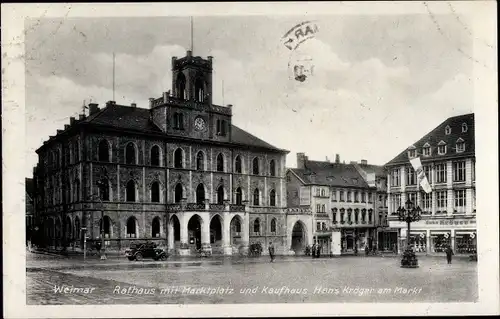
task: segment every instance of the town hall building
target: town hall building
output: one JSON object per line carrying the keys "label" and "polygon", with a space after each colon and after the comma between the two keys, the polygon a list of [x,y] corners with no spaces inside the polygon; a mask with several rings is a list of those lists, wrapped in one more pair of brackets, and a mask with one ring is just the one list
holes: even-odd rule
{"label": "town hall building", "polygon": [[241,253],[246,254],[251,244],[260,243],[265,249],[271,241],[280,253],[288,253],[292,239],[290,222],[304,225],[299,235],[306,241],[311,242],[311,231],[307,227],[310,209],[286,209],[285,158],[288,151],[275,147],[232,124],[233,105],[214,105],[212,99],[212,57],[202,58],[187,50],[187,56],[180,58],[172,57],[172,90],[149,100],[149,110],[135,105],[120,105],[110,100],[102,109],[96,104],[89,104],[89,114],[74,118],[38,149],[39,161],[34,170],[36,216],[45,246],[82,250],[85,237],[89,246],[103,237],[106,251],[123,251],[136,242],[152,241],[174,254],[189,255],[201,251],[228,255]]}

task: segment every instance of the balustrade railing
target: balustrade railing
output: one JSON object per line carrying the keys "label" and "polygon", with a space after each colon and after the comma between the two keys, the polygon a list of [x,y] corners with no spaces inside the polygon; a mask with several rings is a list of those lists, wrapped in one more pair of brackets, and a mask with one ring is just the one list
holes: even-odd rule
{"label": "balustrade railing", "polygon": [[210,204],[210,210],[219,211],[224,211],[225,207],[225,205],[223,204]]}

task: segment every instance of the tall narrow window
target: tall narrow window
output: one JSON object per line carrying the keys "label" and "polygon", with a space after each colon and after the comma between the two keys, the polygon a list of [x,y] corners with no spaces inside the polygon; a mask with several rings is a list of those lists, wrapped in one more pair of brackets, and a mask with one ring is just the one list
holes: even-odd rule
{"label": "tall narrow window", "polygon": [[260,233],[260,221],[257,217],[257,219],[255,219],[253,225],[253,229],[254,233]]}
{"label": "tall narrow window", "polygon": [[274,217],[271,221],[270,227],[270,231],[271,233],[275,233],[276,231],[276,220]]}
{"label": "tall narrow window", "polygon": [[220,185],[217,190],[217,203],[219,204],[223,204],[224,202],[224,187],[221,185]]}
{"label": "tall narrow window", "polygon": [[270,206],[276,206],[276,193],[274,189],[270,191],[270,196],[269,194],[270,198]]}
{"label": "tall narrow window", "polygon": [[159,217],[155,217],[152,222],[152,234],[151,234],[153,238],[157,238],[160,237],[160,219]]}
{"label": "tall narrow window", "polygon": [[204,100],[204,88],[203,81],[201,78],[197,78],[195,82],[195,100],[199,102],[203,102]]}
{"label": "tall narrow window", "polygon": [[177,183],[174,192],[174,199],[175,203],[179,203],[182,200],[183,196],[183,188],[181,184],[179,183]]}
{"label": "tall narrow window", "polygon": [[183,152],[181,148],[177,148],[175,152],[174,153],[174,167],[177,168],[182,168],[183,166]]}
{"label": "tall narrow window", "polygon": [[110,189],[109,180],[106,178],[105,178],[101,180],[102,184],[99,188],[99,192],[100,198],[104,201],[109,201],[110,199]]}
{"label": "tall narrow window", "polygon": [[254,206],[258,206],[260,203],[260,197],[259,190],[256,188],[253,193],[253,204]]}
{"label": "tall narrow window", "polygon": [[203,184],[199,184],[197,187],[196,192],[196,203],[201,204],[203,204],[205,201],[205,189]]}
{"label": "tall narrow window", "polygon": [[136,195],[135,182],[132,180],[131,180],[127,183],[126,188],[126,201],[129,202],[135,202],[136,200]]}
{"label": "tall narrow window", "polygon": [[236,190],[236,204],[238,205],[242,205],[242,190],[239,186]]}
{"label": "tall narrow window", "polygon": [[221,134],[222,136],[226,136],[227,134],[227,122],[225,120],[221,120]]}
{"label": "tall narrow window", "polygon": [[80,183],[79,179],[75,179],[74,196],[74,202],[79,202],[80,200]]}
{"label": "tall narrow window", "polygon": [[259,173],[259,161],[257,157],[256,156],[253,160],[253,173],[254,175],[258,175]]}
{"label": "tall narrow window", "polygon": [[99,142],[98,149],[98,160],[104,162],[108,162],[110,161],[109,150],[109,145],[107,141],[106,140],[102,140]]}
{"label": "tall narrow window", "polygon": [[184,100],[187,99],[186,92],[186,81],[185,77],[183,73],[179,73],[179,74],[177,77],[177,97]]}
{"label": "tall narrow window", "polygon": [[222,153],[219,153],[216,160],[216,166],[217,171],[222,172],[224,171],[224,159]]}
{"label": "tall narrow window", "polygon": [[150,156],[151,160],[151,165],[154,166],[160,166],[160,150],[159,146],[155,145],[151,148]]}
{"label": "tall narrow window", "polygon": [[127,144],[126,149],[126,156],[125,154],[126,160],[126,164],[136,164],[136,150],[134,144],[130,142],[130,143]]}
{"label": "tall narrow window", "polygon": [[202,151],[199,151],[197,154],[196,165],[196,169],[199,170],[204,170],[204,155]]}
{"label": "tall narrow window", "polygon": [[160,202],[160,187],[158,182],[153,182],[151,185],[151,202]]}
{"label": "tall narrow window", "polygon": [[130,238],[136,238],[137,236],[137,231],[136,233],[137,228],[136,225],[136,221],[135,217],[130,217],[127,221],[127,237]]}
{"label": "tall narrow window", "polygon": [[242,163],[241,158],[238,154],[238,156],[236,156],[235,163],[235,172],[238,173],[242,173]]}

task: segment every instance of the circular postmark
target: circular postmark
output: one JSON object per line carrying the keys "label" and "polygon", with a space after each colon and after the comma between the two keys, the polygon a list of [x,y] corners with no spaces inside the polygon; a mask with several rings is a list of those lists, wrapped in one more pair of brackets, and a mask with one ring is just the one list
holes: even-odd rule
{"label": "circular postmark", "polygon": [[281,40],[284,46],[291,51],[288,61],[288,78],[300,82],[306,81],[308,77],[312,76],[314,73],[314,65],[312,55],[307,50],[301,49],[306,41],[314,38],[319,29],[318,25],[316,21],[306,21],[299,23],[285,33]]}

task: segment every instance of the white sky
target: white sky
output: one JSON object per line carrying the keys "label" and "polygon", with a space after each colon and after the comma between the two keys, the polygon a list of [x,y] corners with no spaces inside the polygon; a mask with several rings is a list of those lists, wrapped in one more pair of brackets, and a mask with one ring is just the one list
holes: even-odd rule
{"label": "white sky", "polygon": [[[286,166],[295,167],[297,152],[305,152],[311,159],[324,160],[327,155],[332,160],[337,152],[344,161],[366,159],[370,163],[382,165],[450,116],[473,112],[473,39],[457,15],[451,11],[447,14],[379,15],[195,17],[194,22],[194,54],[205,57],[211,54],[214,58],[214,104],[233,104],[233,123],[275,146],[290,150]],[[47,18],[26,20],[26,176],[30,176],[37,159],[35,151],[49,135],[53,135],[81,111],[82,100],[92,100],[102,106],[112,98],[112,53],[116,53],[116,100],[118,104],[138,103],[138,107],[148,108],[148,97],[160,97],[163,91],[171,90],[171,56],[183,57],[190,44],[190,17],[128,17],[124,18]],[[314,65],[314,75],[301,83],[291,78],[287,68],[291,53],[279,39],[296,24],[307,20],[316,20],[319,30],[315,38],[304,43],[297,54],[310,56]],[[224,80],[224,102],[221,94]]]}

